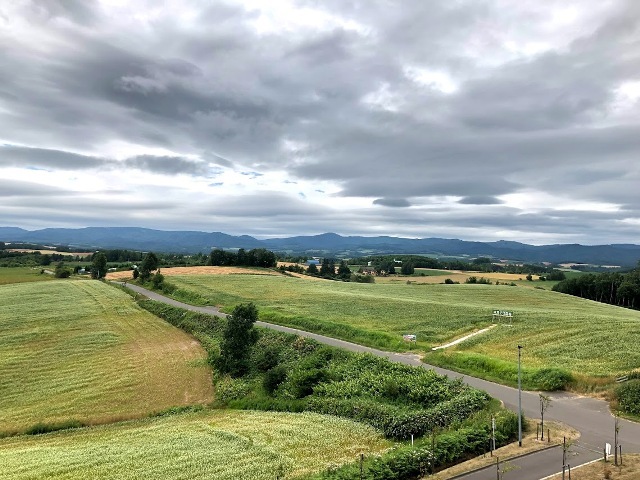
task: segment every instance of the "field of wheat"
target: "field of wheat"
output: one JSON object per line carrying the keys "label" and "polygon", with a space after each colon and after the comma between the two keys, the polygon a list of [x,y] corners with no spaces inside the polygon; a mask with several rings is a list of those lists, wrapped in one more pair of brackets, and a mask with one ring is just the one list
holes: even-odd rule
{"label": "field of wheat", "polygon": [[3,478],[14,480],[39,479],[77,479],[98,478],[102,479],[189,480],[209,479],[224,480],[272,480],[276,478],[294,478],[356,460],[360,453],[375,454],[387,450],[392,445],[372,428],[359,423],[324,415],[266,412],[213,410],[140,420],[113,425],[65,431],[36,437],[28,436],[0,439],[0,462]]}
{"label": "field of wheat", "polygon": [[139,417],[174,406],[211,402],[213,398],[211,375],[204,350],[192,337],[160,320],[137,306],[129,295],[101,282],[86,280],[57,280],[45,282],[0,285],[0,433],[20,432],[38,423],[53,424],[74,420],[89,424]]}

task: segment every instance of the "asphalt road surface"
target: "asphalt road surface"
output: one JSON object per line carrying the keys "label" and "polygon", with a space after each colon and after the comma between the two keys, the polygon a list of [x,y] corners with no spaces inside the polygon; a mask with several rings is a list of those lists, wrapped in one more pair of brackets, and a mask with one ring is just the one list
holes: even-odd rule
{"label": "asphalt road surface", "polygon": [[[552,400],[551,405],[545,414],[545,419],[561,421],[573,427],[581,432],[581,436],[570,448],[567,462],[572,468],[601,457],[606,443],[614,444],[615,421],[606,401],[564,392],[548,393]],[[422,363],[417,355],[387,352],[329,337],[296,329],[258,321],[256,325],[302,336],[313,339],[321,343],[357,352],[366,352],[397,362],[433,370],[441,374],[454,378],[461,377],[459,373]],[[537,480],[562,470],[562,448],[555,448],[510,461],[518,469],[505,474],[505,479]],[[505,407],[517,413],[518,407],[518,390],[513,388],[465,375],[464,380],[467,384],[487,392],[504,403]],[[622,447],[623,453],[640,453],[640,425],[620,418],[619,423],[619,443]],[[214,307],[200,307],[179,302],[136,285],[126,284],[126,287],[151,299],[185,309],[222,317],[227,316]],[[539,393],[522,391],[522,412],[528,417],[536,418],[540,417],[539,404]],[[465,480],[491,480],[496,478],[496,466],[459,477]]]}

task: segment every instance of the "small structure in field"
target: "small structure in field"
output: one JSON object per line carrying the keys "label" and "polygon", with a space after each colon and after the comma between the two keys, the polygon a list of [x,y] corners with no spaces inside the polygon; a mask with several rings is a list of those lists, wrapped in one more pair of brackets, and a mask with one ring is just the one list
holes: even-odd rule
{"label": "small structure in field", "polygon": [[493,310],[492,318],[495,322],[495,320],[499,320],[501,317],[504,318],[512,319],[513,317],[513,312],[509,311]]}
{"label": "small structure in field", "polygon": [[403,338],[404,341],[415,342],[417,338],[415,334],[405,334],[404,333]]}

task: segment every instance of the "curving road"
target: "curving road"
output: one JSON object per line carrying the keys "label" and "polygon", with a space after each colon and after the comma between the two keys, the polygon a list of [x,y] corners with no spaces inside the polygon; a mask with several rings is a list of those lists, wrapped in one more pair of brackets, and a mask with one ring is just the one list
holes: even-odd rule
{"label": "curving road", "polygon": [[[564,392],[555,392],[548,395],[553,399],[551,405],[545,414],[545,419],[561,421],[572,426],[581,432],[581,438],[569,449],[568,462],[573,467],[602,457],[605,443],[614,444],[615,422],[606,401]],[[283,326],[257,321],[257,325],[263,327],[311,338],[321,343],[357,352],[365,352],[397,362],[429,369],[450,377],[461,377],[459,373],[422,363],[418,355],[388,352],[317,334]],[[562,470],[562,449],[555,448],[526,456],[510,462],[520,468],[504,476],[524,480],[538,480]],[[487,391],[490,395],[501,400],[507,408],[517,412],[518,400],[518,393],[517,389],[469,376],[465,376],[464,381],[471,386]],[[619,425],[619,443],[622,447],[623,453],[640,452],[640,425],[620,418]],[[217,308],[194,306],[180,302],[135,285],[125,284],[126,287],[151,299],[188,310],[209,314],[225,318],[226,314],[220,312]],[[526,416],[536,418],[540,416],[538,393],[522,391],[522,409]],[[467,480],[480,480],[496,478],[495,467],[458,477]]]}

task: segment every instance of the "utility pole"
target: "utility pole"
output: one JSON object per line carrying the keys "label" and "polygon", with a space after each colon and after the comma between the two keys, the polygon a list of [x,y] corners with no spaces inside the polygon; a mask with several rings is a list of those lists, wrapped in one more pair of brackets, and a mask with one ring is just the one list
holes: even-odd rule
{"label": "utility pole", "polygon": [[493,450],[494,452],[496,448],[495,439],[495,431],[496,425],[495,418],[496,417],[492,416],[492,446],[491,453],[493,456]]}
{"label": "utility pole", "polygon": [[619,428],[620,430],[619,423],[619,418],[617,415],[615,418],[615,424],[614,445],[614,465],[618,467],[618,442]]}
{"label": "utility pole", "polygon": [[522,345],[517,345],[518,351],[518,443],[519,447],[522,447],[522,417],[521,394],[521,353]]}

